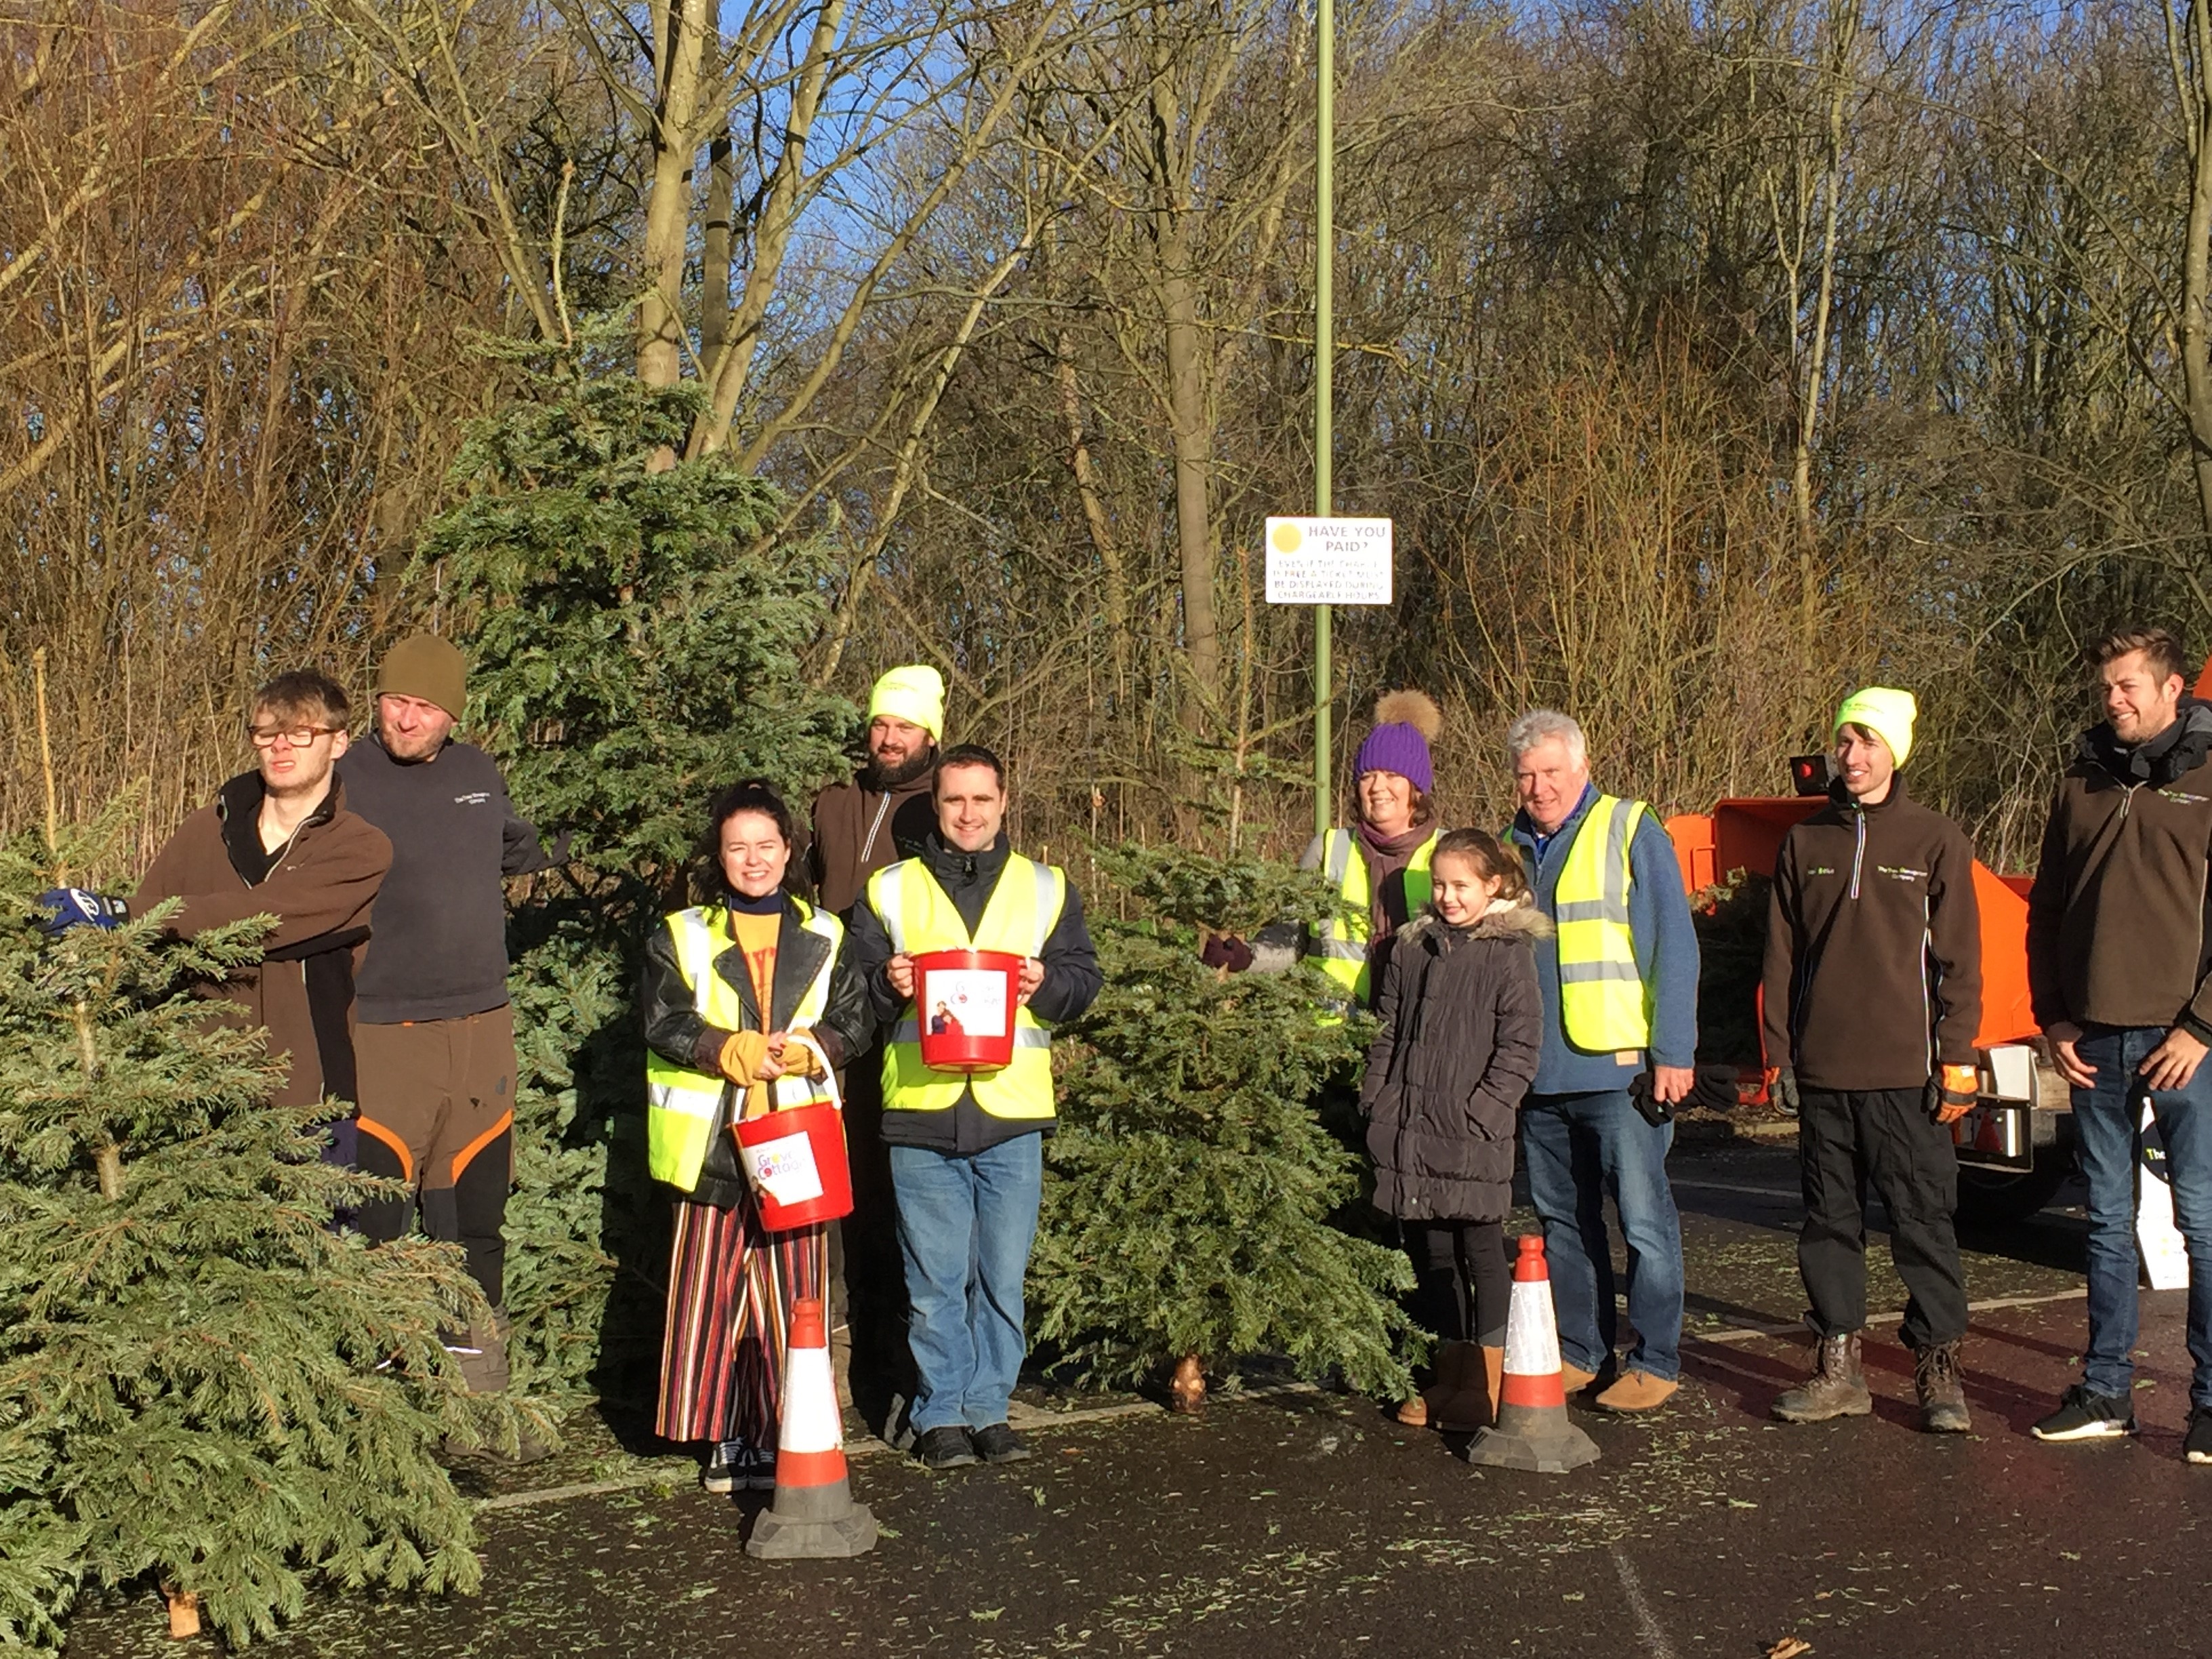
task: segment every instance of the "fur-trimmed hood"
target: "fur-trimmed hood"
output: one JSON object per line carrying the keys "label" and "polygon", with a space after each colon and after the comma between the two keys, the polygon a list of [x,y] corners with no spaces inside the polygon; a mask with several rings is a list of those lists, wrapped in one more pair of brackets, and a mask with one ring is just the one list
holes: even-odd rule
{"label": "fur-trimmed hood", "polygon": [[1428,932],[1457,933],[1466,939],[1524,939],[1531,941],[1553,935],[1555,925],[1545,914],[1524,900],[1488,910],[1468,929],[1454,929],[1442,920],[1432,902],[1396,932],[1397,940],[1409,944]]}

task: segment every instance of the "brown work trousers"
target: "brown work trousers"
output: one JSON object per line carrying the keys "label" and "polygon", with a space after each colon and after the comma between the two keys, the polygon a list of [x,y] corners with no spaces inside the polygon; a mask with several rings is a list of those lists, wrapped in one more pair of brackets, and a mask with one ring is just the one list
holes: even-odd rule
{"label": "brown work trousers", "polygon": [[381,1242],[404,1235],[419,1203],[422,1231],[433,1238],[462,1244],[471,1273],[495,1308],[503,1303],[503,1214],[514,1174],[514,1108],[517,1064],[509,1006],[459,1018],[356,1027],[361,1168],[406,1182],[415,1197],[365,1206],[359,1220],[365,1234]]}

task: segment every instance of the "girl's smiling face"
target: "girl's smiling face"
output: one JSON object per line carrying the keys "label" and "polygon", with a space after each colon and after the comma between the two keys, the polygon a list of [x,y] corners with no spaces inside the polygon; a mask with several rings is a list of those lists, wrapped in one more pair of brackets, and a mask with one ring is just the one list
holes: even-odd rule
{"label": "girl's smiling face", "polygon": [[1470,926],[1487,912],[1503,886],[1504,878],[1482,876],[1474,860],[1458,854],[1443,854],[1436,858],[1431,867],[1432,898],[1440,917],[1449,925],[1457,927]]}

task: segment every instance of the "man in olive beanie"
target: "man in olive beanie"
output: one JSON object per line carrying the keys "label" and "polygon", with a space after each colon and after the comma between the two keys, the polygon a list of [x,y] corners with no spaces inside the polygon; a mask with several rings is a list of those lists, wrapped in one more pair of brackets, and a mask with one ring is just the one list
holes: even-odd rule
{"label": "man in olive beanie", "polygon": [[1797,1113],[1805,1212],[1797,1254],[1818,1346],[1813,1376],[1774,1401],[1774,1416],[1797,1424],[1872,1411],[1860,1355],[1866,1311],[1864,1187],[1873,1185],[1889,1214],[1893,1261],[1910,1294],[1900,1336],[1914,1357],[1921,1427],[1931,1432],[1964,1432],[1971,1426],[1959,1369],[1968,1305],[1954,1223],[1958,1178],[1950,1125],[1972,1105],[1978,1091],[1975,1042],[1981,1009],[1981,943],[1971,844],[1955,823],[1906,796],[1901,767],[1912,750],[1916,702],[1909,691],[1874,686],[1856,693],[1841,706],[1832,730],[1838,774],[1826,805],[1790,831],[1777,858],[1764,975],[1764,1045],[1774,1095]]}
{"label": "man in olive beanie", "polygon": [[[413,1197],[365,1207],[362,1230],[378,1241],[402,1237],[418,1213],[424,1233],[463,1246],[468,1267],[495,1310],[493,1322],[451,1342],[472,1392],[495,1392],[507,1387],[503,1218],[513,1174],[516,1059],[507,988],[503,878],[549,868],[565,858],[565,842],[545,854],[534,827],[517,816],[496,764],[483,751],[451,736],[465,703],[465,660],[451,642],[423,632],[396,644],[380,665],[374,735],[350,748],[338,767],[350,807],[389,837],[393,856],[356,992],[361,1167],[408,1184]],[[544,1451],[526,1437],[522,1455]]]}

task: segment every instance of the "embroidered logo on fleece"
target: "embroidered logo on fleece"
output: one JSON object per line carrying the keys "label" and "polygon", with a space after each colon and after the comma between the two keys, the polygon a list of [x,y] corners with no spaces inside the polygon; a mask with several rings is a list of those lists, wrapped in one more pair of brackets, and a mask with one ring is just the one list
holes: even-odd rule
{"label": "embroidered logo on fleece", "polygon": [[1906,883],[1926,880],[1929,872],[1925,870],[1900,866],[1877,865],[1875,868],[1878,874]]}
{"label": "embroidered logo on fleece", "polygon": [[1813,865],[1806,867],[1802,873],[1806,878],[1826,876],[1832,876],[1837,873],[1836,866],[1823,865]]}
{"label": "embroidered logo on fleece", "polygon": [[453,799],[454,805],[477,805],[489,803],[490,798],[489,792],[478,791],[456,795]]}
{"label": "embroidered logo on fleece", "polygon": [[2156,793],[2171,801],[2185,805],[2197,805],[2204,804],[2212,798],[2201,794],[2192,793],[2170,787],[2160,788]]}

